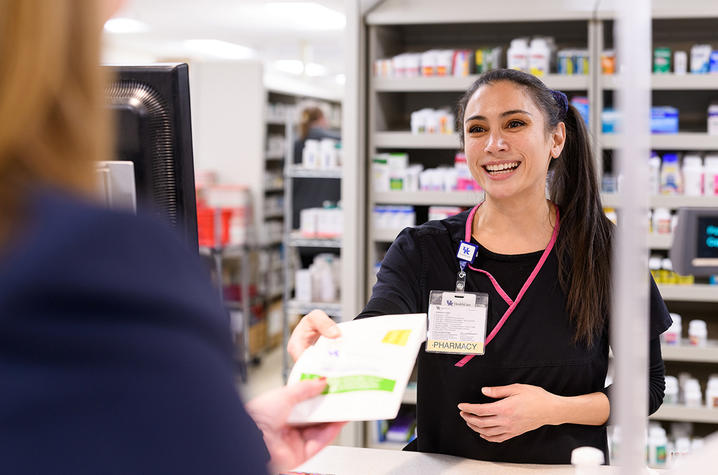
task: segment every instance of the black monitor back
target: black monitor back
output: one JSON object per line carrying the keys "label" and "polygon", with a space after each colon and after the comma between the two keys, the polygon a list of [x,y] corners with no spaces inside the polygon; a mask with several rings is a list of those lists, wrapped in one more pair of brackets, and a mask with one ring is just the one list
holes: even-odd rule
{"label": "black monitor back", "polygon": [[183,63],[142,66],[108,66],[113,75],[113,81],[107,91],[109,106],[114,114],[116,128],[115,151],[117,160],[126,160],[134,163],[138,211],[153,213],[166,221],[176,230],[192,249],[197,249],[197,225],[191,126],[188,66]]}

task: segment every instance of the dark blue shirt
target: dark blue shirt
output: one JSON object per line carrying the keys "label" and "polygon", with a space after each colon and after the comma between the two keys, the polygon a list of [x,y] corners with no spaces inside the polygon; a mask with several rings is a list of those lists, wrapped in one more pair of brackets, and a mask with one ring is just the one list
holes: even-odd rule
{"label": "dark blue shirt", "polygon": [[170,229],[147,218],[106,210],[59,192],[47,190],[34,195],[22,229],[5,248],[0,267],[0,472],[11,474],[210,474],[265,473],[268,455],[260,433],[244,409],[235,388],[228,321],[198,257],[187,250]]}

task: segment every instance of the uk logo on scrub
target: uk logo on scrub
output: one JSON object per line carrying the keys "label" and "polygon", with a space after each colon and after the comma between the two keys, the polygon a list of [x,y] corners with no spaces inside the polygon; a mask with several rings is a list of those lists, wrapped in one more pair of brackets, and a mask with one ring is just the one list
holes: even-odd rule
{"label": "uk logo on scrub", "polygon": [[477,246],[463,241],[461,241],[457,255],[460,260],[466,261],[470,263],[473,262],[477,250]]}

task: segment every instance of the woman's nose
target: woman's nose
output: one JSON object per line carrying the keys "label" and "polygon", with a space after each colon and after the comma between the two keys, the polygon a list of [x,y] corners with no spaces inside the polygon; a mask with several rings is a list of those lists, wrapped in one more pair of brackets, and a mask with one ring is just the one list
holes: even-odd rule
{"label": "woman's nose", "polygon": [[494,131],[489,134],[484,150],[487,153],[495,153],[507,150],[507,145],[500,131]]}

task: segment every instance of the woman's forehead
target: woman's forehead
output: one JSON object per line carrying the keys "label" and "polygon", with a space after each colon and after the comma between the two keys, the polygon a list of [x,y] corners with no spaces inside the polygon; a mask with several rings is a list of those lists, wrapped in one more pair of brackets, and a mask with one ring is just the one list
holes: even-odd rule
{"label": "woman's forehead", "polygon": [[514,83],[510,81],[499,81],[485,84],[478,88],[471,97],[468,102],[465,115],[468,116],[479,114],[483,111],[487,113],[491,112],[498,113],[509,110],[525,110],[532,113],[537,111],[537,106],[525,87]]}

